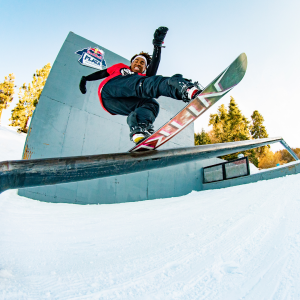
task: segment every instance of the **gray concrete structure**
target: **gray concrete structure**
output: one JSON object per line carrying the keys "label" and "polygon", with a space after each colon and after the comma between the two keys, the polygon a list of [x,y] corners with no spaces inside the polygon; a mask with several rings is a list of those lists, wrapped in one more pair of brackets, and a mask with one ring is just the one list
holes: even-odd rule
{"label": "gray concrete structure", "polygon": [[202,189],[204,190],[217,189],[240,185],[257,182],[259,181],[272,179],[300,173],[300,163],[298,159],[297,161],[281,166],[261,171],[257,173],[247,176],[221,181],[203,184]]}
{"label": "gray concrete structure", "polygon": [[[87,94],[82,95],[78,87],[81,76],[89,74],[97,70],[82,65],[78,62],[79,56],[74,52],[88,47],[97,48],[104,50],[107,67],[120,62],[129,64],[128,60],[116,54],[101,46],[70,32],[65,41],[55,61],[32,119],[24,149],[23,159],[59,157],[87,155],[111,153],[128,151],[133,145],[129,140],[129,129],[126,123],[126,117],[120,116],[112,116],[103,110],[100,105],[97,93],[99,82],[87,82]],[[41,187],[29,188],[19,190],[19,195],[42,201],[88,204],[97,203],[114,203],[161,198],[184,195],[194,190],[202,190],[202,176],[200,170],[203,166],[219,163],[219,159],[215,158],[204,161],[133,174],[80,182]],[[173,116],[183,107],[184,103],[165,97],[159,97],[160,113],[154,125],[157,129]],[[194,127],[192,124],[160,149],[194,146]],[[141,49],[136,49],[137,54]]]}

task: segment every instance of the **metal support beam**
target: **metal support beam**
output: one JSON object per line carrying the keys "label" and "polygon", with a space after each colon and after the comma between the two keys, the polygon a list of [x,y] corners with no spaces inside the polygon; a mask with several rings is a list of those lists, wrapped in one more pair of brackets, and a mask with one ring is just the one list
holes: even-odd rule
{"label": "metal support beam", "polygon": [[205,145],[199,146],[158,151],[149,151],[138,153],[120,153],[100,155],[57,158],[8,161],[0,163],[0,193],[8,189],[12,189],[66,183],[127,174],[166,167],[198,160],[202,160],[247,150],[282,141],[280,136],[275,138],[268,138],[227,143]]}
{"label": "metal support beam", "polygon": [[298,156],[296,154],[292,149],[293,148],[290,148],[286,142],[282,139],[280,142],[285,148],[292,156],[296,161],[299,160]]}

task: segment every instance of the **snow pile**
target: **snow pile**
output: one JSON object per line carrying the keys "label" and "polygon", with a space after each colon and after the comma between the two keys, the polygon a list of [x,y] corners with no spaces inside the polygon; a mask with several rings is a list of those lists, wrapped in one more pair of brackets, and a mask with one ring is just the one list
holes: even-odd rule
{"label": "snow pile", "polygon": [[24,143],[26,139],[26,134],[22,133],[18,133],[16,127],[0,126],[0,161],[11,160],[15,160],[22,159],[22,155]]}
{"label": "snow pile", "polygon": [[300,175],[292,175],[287,177],[224,189],[199,192],[194,192],[182,197],[130,203],[107,205],[77,205],[44,203],[17,196],[16,191],[7,191],[0,195],[0,299],[186,299],[247,299],[300,299],[300,196],[298,190]]}
{"label": "snow pile", "polygon": [[255,165],[250,162],[249,161],[250,173],[251,174],[255,174],[260,172],[260,171]]}

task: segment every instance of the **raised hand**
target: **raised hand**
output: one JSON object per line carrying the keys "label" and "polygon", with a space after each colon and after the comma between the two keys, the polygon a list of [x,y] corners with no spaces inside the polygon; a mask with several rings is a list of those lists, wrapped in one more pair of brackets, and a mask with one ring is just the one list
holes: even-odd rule
{"label": "raised hand", "polygon": [[154,34],[153,45],[155,46],[162,47],[163,43],[164,43],[164,39],[168,31],[168,28],[163,26],[156,29],[156,30]]}

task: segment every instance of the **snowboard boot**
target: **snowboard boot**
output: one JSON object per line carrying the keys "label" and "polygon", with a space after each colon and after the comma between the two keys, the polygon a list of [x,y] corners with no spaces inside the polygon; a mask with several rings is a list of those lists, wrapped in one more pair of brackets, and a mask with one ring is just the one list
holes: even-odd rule
{"label": "snowboard boot", "polygon": [[130,127],[130,139],[136,144],[140,143],[142,141],[147,138],[152,134],[154,133],[154,128],[152,124],[146,124],[142,123],[135,126]]}
{"label": "snowboard boot", "polygon": [[168,79],[168,84],[175,87],[177,90],[177,94],[180,99],[185,102],[189,102],[202,92],[203,88],[198,82],[192,83],[192,81],[184,78],[181,74],[176,74],[174,75]]}

